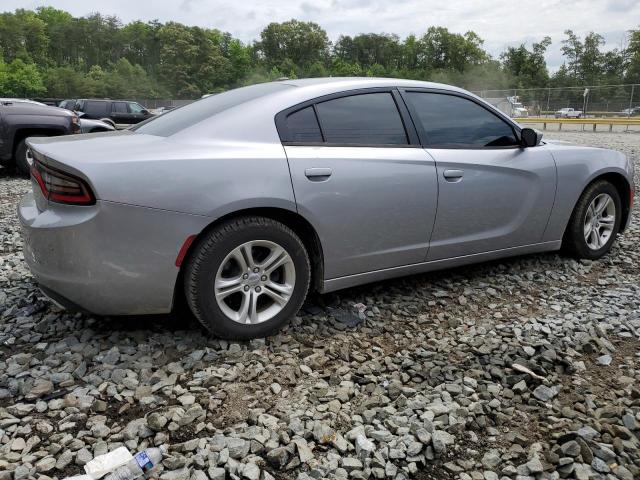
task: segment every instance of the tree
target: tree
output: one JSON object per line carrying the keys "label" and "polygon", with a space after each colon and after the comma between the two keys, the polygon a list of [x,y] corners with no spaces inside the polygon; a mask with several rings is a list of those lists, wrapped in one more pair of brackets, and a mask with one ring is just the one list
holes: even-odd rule
{"label": "tree", "polygon": [[35,64],[31,63],[27,64],[22,59],[16,59],[2,68],[5,72],[2,76],[4,77],[3,86],[0,96],[11,97],[27,98],[40,95],[46,91],[40,74]]}
{"label": "tree", "polygon": [[391,70],[400,67],[402,46],[400,45],[398,36],[394,34],[382,34],[369,33],[358,35],[354,37],[346,36],[340,36],[334,47],[334,55],[338,58],[349,63],[356,63],[367,69],[375,65],[381,66],[385,70]]}
{"label": "tree", "polygon": [[45,33],[45,23],[37,16],[35,12],[22,9],[18,9],[14,14],[10,13],[4,13],[0,14],[0,50],[5,61],[12,61],[16,59],[20,59],[26,62],[38,62],[42,63],[46,57],[47,45],[47,37]]}
{"label": "tree", "polygon": [[477,34],[471,31],[467,32],[463,35],[449,32],[446,27],[429,27],[426,34],[419,40],[418,53],[417,58],[419,67],[429,71],[441,70],[462,72],[472,65],[480,65],[488,60],[489,56],[482,48],[483,41]]}
{"label": "tree", "polygon": [[532,44],[532,50],[528,50],[524,43],[517,47],[510,47],[504,52],[500,56],[503,68],[507,74],[511,75],[515,81],[517,87],[522,88],[528,88],[543,87],[548,84],[549,77],[544,56],[551,42],[551,38],[547,36],[541,42]]}
{"label": "tree", "polygon": [[602,78],[605,71],[605,57],[599,48],[605,43],[602,35],[591,32],[584,38],[582,53],[579,66],[580,68],[579,77],[585,85],[595,85],[599,83],[599,79]]}
{"label": "tree", "polygon": [[261,33],[261,40],[256,47],[262,54],[266,63],[271,66],[279,66],[287,59],[304,68],[315,62],[323,62],[328,54],[329,42],[327,34],[318,24],[311,22],[303,22],[293,19],[282,23],[270,23]]}
{"label": "tree", "polygon": [[[497,62],[484,50],[483,41],[475,32],[455,33],[443,27],[432,26],[420,34],[411,34],[403,40],[394,33],[374,32],[339,36],[333,48],[326,33],[317,23],[294,20],[269,24],[262,31],[258,42],[244,43],[229,33],[213,28],[194,27],[175,22],[135,21],[124,24],[116,17],[96,13],[83,17],[75,17],[65,11],[50,7],[41,7],[34,11],[23,9],[0,13],[0,87],[3,95],[29,95],[44,94],[55,97],[158,97],[193,98],[239,86],[285,77],[360,76],[388,76],[439,81],[478,90],[556,86],[577,86],[631,82],[640,83],[640,29],[630,31],[628,49],[606,49],[603,37],[594,31],[581,38],[568,29],[561,46],[565,62],[550,79],[544,59],[551,40],[547,37],[529,47],[524,44],[506,49]],[[624,88],[614,95],[628,95]]]}
{"label": "tree", "polygon": [[561,49],[562,53],[568,60],[567,69],[568,75],[576,81],[579,79],[580,74],[581,60],[583,53],[584,47],[582,43],[572,30],[567,30],[564,32],[568,39],[563,40]]}
{"label": "tree", "polygon": [[629,42],[625,53],[624,60],[625,81],[628,83],[640,83],[640,28],[638,29],[629,31]]}

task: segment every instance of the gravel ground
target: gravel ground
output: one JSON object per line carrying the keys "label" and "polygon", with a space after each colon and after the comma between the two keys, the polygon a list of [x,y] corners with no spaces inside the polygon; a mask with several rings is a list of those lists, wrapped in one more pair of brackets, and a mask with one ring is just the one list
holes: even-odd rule
{"label": "gravel ground", "polygon": [[[603,261],[577,261],[554,254],[535,255],[374,284],[312,299],[301,314],[280,335],[247,343],[230,343],[209,337],[189,318],[97,319],[60,310],[40,295],[24,263],[15,209],[19,196],[30,188],[28,182],[0,173],[0,480],[61,478],[78,473],[89,459],[124,444],[133,451],[156,445],[168,447],[163,463],[152,475],[166,480],[271,479],[520,479],[640,479],[640,222],[636,221]],[[547,133],[547,137],[618,149],[635,158],[640,173],[640,134]],[[358,314],[363,321],[353,328],[344,324]]]}

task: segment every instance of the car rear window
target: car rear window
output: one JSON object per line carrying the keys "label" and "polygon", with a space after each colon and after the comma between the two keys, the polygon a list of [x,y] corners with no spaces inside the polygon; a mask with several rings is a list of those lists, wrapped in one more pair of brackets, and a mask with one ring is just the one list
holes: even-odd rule
{"label": "car rear window", "polygon": [[391,93],[378,93],[362,94],[337,98],[319,103],[316,106],[323,134],[327,143],[362,145],[403,145],[409,143],[399,112]]}
{"label": "car rear window", "polygon": [[202,121],[223,111],[258,98],[290,88],[296,87],[281,83],[264,83],[231,90],[211,96],[168,112],[141,123],[131,129],[139,133],[160,136],[170,136]]}

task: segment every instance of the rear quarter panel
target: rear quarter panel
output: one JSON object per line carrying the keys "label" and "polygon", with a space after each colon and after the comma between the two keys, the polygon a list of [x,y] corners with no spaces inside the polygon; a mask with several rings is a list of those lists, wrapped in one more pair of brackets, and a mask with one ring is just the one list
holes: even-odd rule
{"label": "rear quarter panel", "polygon": [[562,239],[567,225],[574,208],[581,194],[588,185],[600,176],[609,173],[616,173],[625,177],[631,186],[633,183],[633,168],[631,162],[620,152],[604,149],[578,146],[559,142],[546,144],[543,148],[549,149],[556,161],[557,173],[557,189],[556,198],[543,241],[552,241]]}
{"label": "rear quarter panel", "polygon": [[233,211],[256,207],[272,207],[296,210],[287,160],[281,143],[228,141],[216,139],[190,139],[184,142],[177,139],[138,134],[125,131],[90,134],[53,139],[31,139],[30,144],[45,156],[53,166],[57,164],[87,179],[99,200],[147,207],[217,218]]}

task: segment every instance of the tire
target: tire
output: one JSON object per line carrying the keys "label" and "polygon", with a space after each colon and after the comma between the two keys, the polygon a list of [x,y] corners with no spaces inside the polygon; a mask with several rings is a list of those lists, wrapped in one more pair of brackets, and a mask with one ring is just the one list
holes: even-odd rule
{"label": "tire", "polygon": [[[185,295],[190,309],[203,326],[216,336],[227,339],[244,340],[267,336],[279,330],[302,306],[310,284],[310,266],[308,254],[301,240],[290,228],[272,219],[252,216],[230,220],[216,227],[197,242],[186,266],[184,278]],[[281,299],[288,298],[284,304],[273,300],[274,291]],[[285,262],[271,272],[267,266]],[[255,298],[256,309],[242,307],[246,305],[252,305]],[[222,286],[225,282],[234,284],[227,288]],[[253,268],[260,269],[257,274]],[[278,247],[285,253],[279,253]]]}
{"label": "tire", "polygon": [[[574,257],[594,260],[600,258],[609,252],[620,229],[622,209],[622,204],[619,192],[611,183],[605,180],[599,180],[588,186],[579,199],[575,207],[566,230],[563,242],[563,249]],[[596,201],[595,206],[600,206],[604,204],[598,202],[605,200],[607,195],[613,205],[613,210],[609,206],[602,214],[602,227],[595,228],[599,241],[595,241],[593,228],[589,229],[587,221],[594,216],[590,206]],[[601,218],[595,218],[592,222],[599,222]],[[592,232],[586,240],[587,231]],[[610,225],[611,231],[605,236]],[[614,217],[611,222],[610,216]]]}
{"label": "tire", "polygon": [[[22,176],[26,177],[30,177],[30,168],[29,164],[27,160],[27,155],[28,147],[26,143],[26,138],[20,141],[16,147],[14,160],[17,172]],[[28,138],[41,137],[45,135],[32,135]]]}
{"label": "tire", "polygon": [[116,127],[115,122],[108,118],[104,118],[99,120],[110,125],[114,127],[114,130]]}

